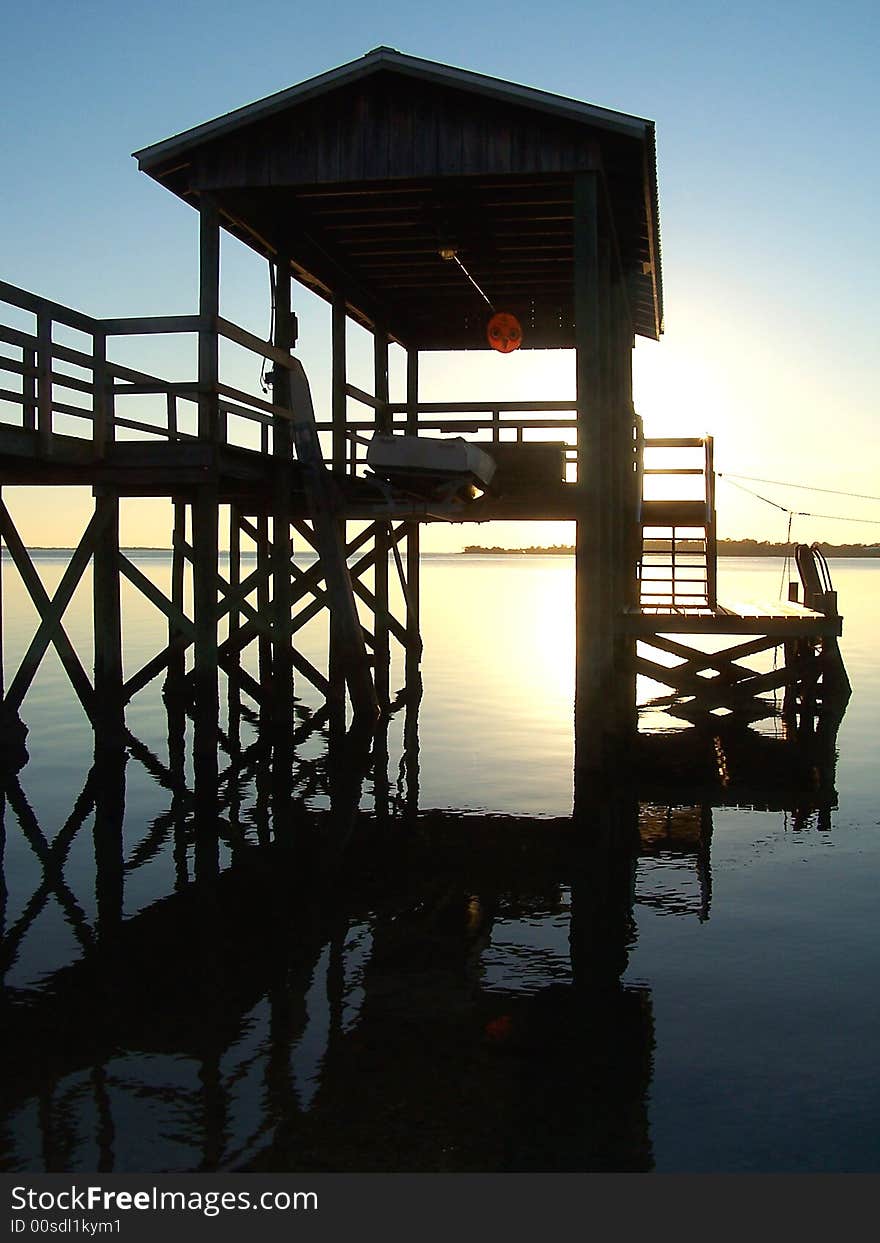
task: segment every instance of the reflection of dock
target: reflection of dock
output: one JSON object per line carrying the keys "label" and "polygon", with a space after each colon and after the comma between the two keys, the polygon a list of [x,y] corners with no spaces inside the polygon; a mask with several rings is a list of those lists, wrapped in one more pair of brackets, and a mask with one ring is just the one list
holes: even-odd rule
{"label": "reflection of dock", "polygon": [[[296,741],[269,728],[246,746],[227,735],[222,780],[211,797],[189,784],[176,706],[169,707],[170,764],[129,734],[124,753],[97,748],[96,763],[60,832],[52,839],[35,818],[17,776],[5,777],[5,833],[22,832],[42,866],[42,880],[1,942],[4,968],[13,968],[47,903],[55,900],[80,946],[80,960],[47,975],[36,988],[5,989],[4,1035],[19,1072],[3,1089],[9,1116],[38,1102],[45,1168],[69,1169],[97,1150],[102,1169],[123,1168],[131,1151],[125,1101],[144,1096],[170,1129],[183,1126],[182,1168],[645,1169],[651,1164],[645,1108],[653,1035],[649,992],[620,983],[634,947],[640,907],[702,921],[710,916],[712,807],[734,802],[759,805],[757,780],[713,784],[687,767],[681,737],[644,738],[643,766],[618,789],[583,797],[573,818],[539,819],[417,811],[417,703],[412,703],[398,781],[390,776],[388,751],[372,739],[335,738],[324,721],[302,717]],[[728,738],[730,757],[753,756],[762,768],[791,748],[791,765],[769,805],[818,814],[821,828],[834,801],[833,771],[811,776],[816,754],[794,763],[795,742],[772,741],[740,755]],[[140,764],[168,794],[168,808],[122,853],[126,774]],[[124,920],[124,886],[164,852],[175,859],[175,890]],[[93,815],[97,918],[67,873],[67,860]],[[192,1068],[184,1086],[141,1085],[139,1064],[168,1054]],[[250,1130],[238,1121],[243,1095],[264,1102]],[[298,757],[311,726],[324,736],[320,755]],[[220,843],[231,849],[231,867],[219,868]],[[357,810],[367,791],[374,792],[373,809]],[[93,1117],[93,1133],[70,1119]],[[415,1114],[431,1121],[412,1135]]]}

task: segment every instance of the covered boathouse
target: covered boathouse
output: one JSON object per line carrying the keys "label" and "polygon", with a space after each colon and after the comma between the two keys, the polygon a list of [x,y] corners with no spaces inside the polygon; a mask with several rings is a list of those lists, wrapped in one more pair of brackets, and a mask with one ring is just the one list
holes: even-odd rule
{"label": "covered boathouse", "polygon": [[[650,121],[381,48],[351,63],[135,153],[141,169],[197,211],[200,243],[199,305],[191,316],[98,320],[4,284],[0,299],[34,318],[32,330],[1,328],[11,354],[0,365],[21,377],[21,389],[4,389],[0,444],[0,483],[93,486],[96,510],[56,599],[44,597],[12,517],[0,506],[0,532],[41,615],[39,634],[3,699],[4,728],[14,731],[23,697],[48,643],[55,642],[82,704],[95,723],[118,725],[131,698],[158,675],[193,697],[197,756],[216,752],[218,676],[221,669],[277,721],[290,714],[294,677],[307,679],[338,712],[347,692],[356,717],[368,721],[394,707],[389,674],[392,644],[404,650],[408,681],[417,679],[419,656],[419,533],[422,522],[566,519],[576,523],[576,728],[578,769],[596,772],[636,726],[636,676],[640,672],[670,687],[669,704],[690,721],[721,710],[753,719],[771,710],[766,693],[784,687],[790,720],[846,698],[837,643],[841,625],[829,583],[810,581],[805,603],[759,606],[718,603],[716,580],[715,505],[711,439],[646,440],[632,401],[631,358],[635,335],[659,338],[663,315],[654,124]],[[569,401],[424,402],[418,393],[421,351],[490,349],[486,323],[496,311],[514,317],[525,349],[575,349],[577,390]],[[375,433],[474,439],[497,461],[497,478],[484,494],[432,493],[377,477],[366,464],[367,444]],[[273,338],[265,342],[220,315],[220,237],[224,229],[270,262],[273,279]],[[119,503],[144,494],[172,501],[175,569],[167,598],[119,550]],[[332,308],[332,407],[314,412],[306,371],[296,353],[296,283],[327,299]],[[174,381],[111,362],[116,338],[160,333],[197,336],[198,374]],[[123,675],[120,576],[149,597],[168,617],[168,644],[140,669]],[[95,573],[95,666],[91,679],[62,637],[63,610],[90,559]],[[375,370],[371,393],[348,382],[345,327],[349,317],[373,334]],[[221,342],[230,342],[267,362],[271,394],[232,385],[223,372]],[[320,670],[296,649],[300,627],[325,608],[330,614],[327,664]],[[391,401],[388,360],[392,343],[407,351],[405,400]],[[742,661],[782,646],[786,658],[771,671],[756,672]],[[303,572],[291,560],[295,540],[319,554],[315,568]],[[661,474],[673,482],[662,499],[643,498],[644,479]],[[224,577],[218,555],[220,524],[229,522],[230,568]],[[260,677],[245,673],[241,656],[253,642],[260,648]],[[405,615],[392,613],[389,576],[399,576]],[[126,402],[154,398],[151,416],[131,417]],[[58,342],[55,325],[81,333],[78,349]],[[240,561],[242,538],[258,550],[255,570]],[[721,650],[703,651],[701,637],[731,636]]]}

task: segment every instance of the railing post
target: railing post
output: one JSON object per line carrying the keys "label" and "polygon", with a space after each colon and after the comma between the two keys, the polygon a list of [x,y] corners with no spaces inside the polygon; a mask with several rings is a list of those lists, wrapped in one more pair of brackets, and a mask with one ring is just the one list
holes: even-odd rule
{"label": "railing post", "polygon": [[106,333],[96,329],[93,334],[93,360],[92,364],[93,382],[93,446],[97,457],[104,457],[108,443],[113,440],[113,429],[108,417],[109,400],[106,349],[107,340]]}
{"label": "railing post", "polygon": [[714,438],[708,435],[705,439],[705,462],[707,517],[706,555],[707,559],[707,600],[709,607],[713,610],[717,608],[717,544],[714,457]]}
{"label": "railing post", "polygon": [[175,441],[178,437],[178,412],[177,395],[169,391],[166,396],[167,419],[169,439]]}
{"label": "railing post", "polygon": [[41,454],[48,455],[51,450],[52,422],[52,320],[48,311],[39,311],[37,318],[37,349],[38,395],[37,424]]}
{"label": "railing post", "polygon": [[25,429],[36,430],[36,425],[38,399],[37,378],[38,356],[36,351],[32,349],[22,348],[22,360],[24,372],[22,383],[22,424]]}

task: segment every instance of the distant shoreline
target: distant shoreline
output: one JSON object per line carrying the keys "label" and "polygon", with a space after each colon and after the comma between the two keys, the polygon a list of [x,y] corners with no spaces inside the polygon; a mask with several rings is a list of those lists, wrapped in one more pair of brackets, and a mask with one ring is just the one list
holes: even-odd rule
{"label": "distant shoreline", "polygon": [[[777,557],[791,554],[791,546],[761,541],[745,540],[719,540],[717,544],[718,556],[745,557]],[[575,553],[574,545],[537,546],[517,548],[470,545],[464,547],[462,555],[514,555],[537,556],[569,556]],[[821,543],[820,548],[827,558],[880,558],[880,545],[836,545]],[[687,554],[701,551],[696,542],[680,541],[678,551]],[[648,541],[647,550],[652,551],[651,545],[658,541]]]}
{"label": "distant shoreline", "polygon": [[[459,552],[425,552],[425,556],[455,556],[478,555],[505,556],[573,556],[576,550],[572,545],[535,546],[516,548],[493,546],[467,545]],[[724,557],[778,557],[790,555],[791,547],[786,545],[746,540],[719,540],[717,547],[718,555]],[[880,558],[880,546],[860,545],[833,545],[824,543],[819,546],[827,558]],[[119,549],[124,554],[144,554],[169,555],[174,551],[169,547],[130,546]],[[71,547],[34,546],[27,549],[31,555],[72,555],[75,549]],[[697,545],[690,546],[688,541],[681,541],[678,551],[685,554],[699,552]],[[256,550],[242,550],[242,557],[256,557]],[[10,558],[9,550],[4,547],[2,553],[4,559]],[[220,557],[228,555],[229,549],[219,549]],[[315,555],[309,549],[307,555]]]}

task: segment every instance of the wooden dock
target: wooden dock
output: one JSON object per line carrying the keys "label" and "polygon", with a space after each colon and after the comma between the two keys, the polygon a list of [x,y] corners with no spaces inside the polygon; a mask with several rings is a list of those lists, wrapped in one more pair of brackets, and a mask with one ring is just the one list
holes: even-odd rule
{"label": "wooden dock", "polygon": [[[596,774],[636,725],[636,677],[665,681],[678,709],[690,717],[726,711],[754,718],[781,687],[791,720],[840,709],[848,690],[837,646],[841,625],[830,585],[804,581],[804,603],[767,606],[718,602],[712,438],[647,438],[632,402],[631,357],[635,334],[658,338],[663,320],[654,129],[649,121],[379,49],[358,61],[136,153],[142,170],[197,211],[200,263],[198,311],[186,316],[99,320],[7,284],[0,284],[0,371],[0,486],[91,487],[95,509],[54,597],[49,598],[8,509],[0,501],[0,534],[37,610],[40,624],[18,671],[1,691],[0,734],[13,745],[24,737],[18,711],[48,646],[54,645],[86,713],[109,745],[122,736],[126,704],[160,675],[168,698],[193,706],[198,767],[209,784],[216,776],[219,673],[234,681],[275,729],[291,731],[294,678],[316,687],[333,719],[373,722],[395,703],[390,681],[392,647],[404,653],[408,685],[419,680],[419,533],[424,522],[572,520],[576,525],[576,730],[578,771]],[[425,403],[419,396],[420,351],[486,348],[486,300],[520,318],[524,348],[570,348],[576,351],[576,391],[570,401]],[[365,467],[364,444],[374,432],[474,439],[498,459],[497,488],[474,500],[417,494],[380,481]],[[273,337],[266,342],[220,315],[220,248],[224,230],[269,262]],[[119,505],[144,496],[169,499],[169,529],[154,538],[173,547],[172,583],[166,595],[119,549]],[[330,409],[316,413],[296,346],[295,283],[325,298],[331,306]],[[124,577],[168,619],[166,645],[138,670],[125,669],[120,584]],[[114,361],[118,342],[146,336],[192,342],[199,365],[188,378],[161,376]],[[95,669],[87,674],[63,629],[64,612],[90,561],[94,572]],[[373,334],[372,392],[349,382],[346,328],[351,320]],[[319,669],[296,648],[300,628],[324,611],[330,615],[327,660]],[[405,399],[390,399],[389,346],[406,352]],[[227,372],[230,348],[266,377],[270,392]],[[743,663],[782,647],[783,661],[770,672]],[[246,672],[241,657],[253,643],[259,649],[259,676]],[[317,553],[317,564],[304,570],[291,559],[295,547]],[[720,634],[739,640],[718,653],[699,646]],[[229,537],[229,571],[220,573],[221,525]],[[650,492],[660,475],[672,499]]]}

